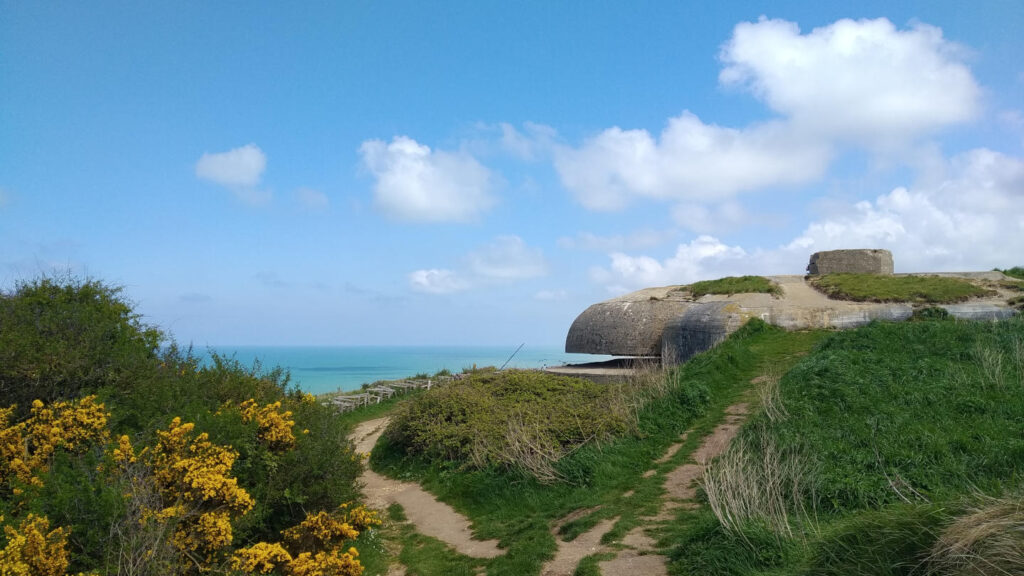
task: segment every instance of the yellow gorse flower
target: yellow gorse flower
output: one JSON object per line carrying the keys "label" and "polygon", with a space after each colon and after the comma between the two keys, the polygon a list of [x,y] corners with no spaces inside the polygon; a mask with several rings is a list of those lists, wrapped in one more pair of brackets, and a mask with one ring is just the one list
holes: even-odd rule
{"label": "yellow gorse flower", "polygon": [[65,528],[49,529],[49,521],[46,517],[29,514],[17,528],[5,525],[4,532],[7,542],[5,547],[0,550],[0,574],[7,576],[64,576],[69,563],[69,555],[66,547],[69,530]]}
{"label": "yellow gorse flower", "polygon": [[258,427],[257,438],[266,445],[268,449],[276,451],[286,451],[295,447],[295,437],[293,433],[294,422],[291,411],[280,412],[282,402],[278,401],[261,407],[252,398],[238,405],[244,422],[255,421]]}
{"label": "yellow gorse flower", "polygon": [[105,444],[109,437],[107,422],[108,416],[102,403],[96,403],[96,396],[87,396],[78,400],[67,402],[56,402],[47,407],[40,399],[33,401],[29,417],[22,422],[11,424],[10,419],[16,406],[0,409],[0,485],[9,485],[13,478],[27,485],[41,486],[42,482],[36,473],[46,471],[56,450],[61,449],[73,452],[82,452],[97,444]]}
{"label": "yellow gorse flower", "polygon": [[286,566],[292,561],[292,557],[281,544],[260,542],[249,547],[236,550],[231,561],[232,569],[250,573],[266,574],[281,566]]}

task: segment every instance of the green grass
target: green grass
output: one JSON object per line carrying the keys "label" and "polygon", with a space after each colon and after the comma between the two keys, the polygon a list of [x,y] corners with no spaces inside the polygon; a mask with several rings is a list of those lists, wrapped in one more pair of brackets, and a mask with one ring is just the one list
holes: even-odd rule
{"label": "green grass", "polygon": [[[663,400],[649,403],[640,414],[636,432],[599,445],[585,446],[559,462],[559,470],[570,482],[544,486],[528,476],[497,468],[470,470],[411,455],[383,440],[373,449],[372,468],[393,477],[419,481],[431,492],[472,519],[478,538],[496,538],[508,553],[485,563],[489,575],[535,575],[557,547],[549,528],[555,520],[577,509],[601,506],[597,512],[567,527],[562,538],[573,538],[603,518],[620,518],[604,541],[611,542],[642,522],[640,517],[657,513],[662,491],[660,477],[642,478],[644,472],[653,466],[663,472],[676,468],[723,417],[724,409],[748,393],[750,380],[772,368],[786,370],[825,336],[822,332],[787,332],[754,320],[711,352],[696,357],[672,374],[672,385]],[[693,430],[682,450],[670,461],[657,465],[651,464],[687,429]],[[442,563],[416,565],[417,574],[446,574]],[[419,541],[407,534],[402,543],[404,551]],[[630,498],[621,497],[628,490],[635,491]],[[581,569],[592,571],[592,561]]]}
{"label": "green grass", "polygon": [[781,295],[781,290],[778,285],[761,276],[726,277],[714,280],[700,281],[680,288],[680,290],[689,291],[694,298],[699,298],[707,294],[716,294],[731,295],[745,293],[767,293],[777,296]]}
{"label": "green grass", "polygon": [[[1024,321],[1016,319],[998,323],[939,321],[877,323],[855,330],[834,334],[781,379],[779,395],[789,417],[773,420],[760,412],[746,424],[732,446],[760,447],[769,438],[776,454],[798,453],[805,463],[804,489],[789,499],[794,537],[776,534],[757,522],[748,522],[739,534],[725,530],[708,510],[697,511],[667,531],[662,540],[673,547],[672,574],[876,574],[905,575],[925,573],[935,540],[979,494],[1017,494],[1024,484],[1024,437],[1019,432],[1024,413]],[[805,516],[794,512],[799,508],[810,511]]]}
{"label": "green grass", "polygon": [[979,287],[964,279],[934,276],[893,276],[866,274],[828,274],[809,278],[809,283],[830,298],[863,302],[903,302],[919,304],[947,304],[965,301],[971,298],[992,295],[993,291]]}

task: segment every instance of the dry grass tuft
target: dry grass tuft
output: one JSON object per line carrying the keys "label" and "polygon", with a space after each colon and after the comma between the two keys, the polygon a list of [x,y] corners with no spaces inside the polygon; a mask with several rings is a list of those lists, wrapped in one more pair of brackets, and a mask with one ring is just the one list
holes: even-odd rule
{"label": "dry grass tuft", "polygon": [[769,434],[757,434],[758,446],[753,446],[751,440],[738,438],[726,453],[715,460],[705,469],[702,482],[710,507],[723,528],[742,537],[744,525],[750,522],[760,523],[779,537],[793,538],[791,503],[800,507],[797,511],[797,518],[804,519],[810,517],[802,507],[803,493],[807,488],[804,482],[807,470],[801,459],[791,452],[780,452]]}
{"label": "dry grass tuft", "polygon": [[765,415],[771,422],[775,422],[783,420],[789,415],[782,403],[780,389],[781,374],[778,369],[773,367],[759,380],[757,390],[762,409]]}
{"label": "dry grass tuft", "polygon": [[936,540],[928,560],[930,574],[969,576],[1004,576],[1024,574],[1024,499],[1018,496],[998,498],[984,497],[979,505],[970,509],[947,526]]}

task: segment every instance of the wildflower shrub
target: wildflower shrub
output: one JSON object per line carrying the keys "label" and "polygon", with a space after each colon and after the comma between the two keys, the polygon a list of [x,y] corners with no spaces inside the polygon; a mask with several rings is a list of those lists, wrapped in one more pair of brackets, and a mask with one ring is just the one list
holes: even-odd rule
{"label": "wildflower shrub", "polygon": [[[357,549],[359,535],[376,524],[374,515],[351,502],[359,496],[355,483],[363,462],[347,448],[347,428],[326,408],[291,386],[284,371],[242,366],[235,360],[214,354],[210,365],[201,365],[193,354],[172,344],[160,350],[163,333],[142,324],[118,291],[97,282],[43,280],[24,284],[0,297],[0,343],[31,341],[58,357],[62,349],[75,358],[75,367],[52,371],[47,362],[61,363],[26,347],[0,345],[0,376],[4,392],[0,409],[0,574],[61,574],[81,571],[102,574],[183,574],[204,571],[227,572],[236,562],[267,561],[252,570],[260,573],[357,575],[362,572]],[[349,528],[334,538],[310,545],[290,543],[283,534],[321,512]],[[47,569],[24,563],[44,546],[55,563]]]}

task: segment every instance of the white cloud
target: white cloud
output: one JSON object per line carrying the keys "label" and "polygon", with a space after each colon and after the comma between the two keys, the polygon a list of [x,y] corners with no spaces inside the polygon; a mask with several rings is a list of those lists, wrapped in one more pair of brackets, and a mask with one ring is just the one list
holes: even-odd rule
{"label": "white cloud", "polygon": [[941,29],[920,23],[900,31],[888,19],[864,20],[842,20],[802,35],[796,23],[761,18],[757,23],[738,23],[730,41],[724,46],[720,57],[725,65],[719,76],[723,84],[745,87],[805,132],[876,145],[893,140],[906,141],[943,127],[971,120],[979,111],[980,91],[969,69],[963,63],[964,49],[944,39]]}
{"label": "white cloud", "polygon": [[933,184],[910,188],[897,188],[873,201],[858,202],[844,213],[834,213],[809,225],[802,234],[788,245],[787,249],[809,253],[821,250],[859,247],[886,248],[893,251],[897,269],[907,271],[979,270],[1020,265],[1024,254],[1024,160],[985,149],[976,149],[954,158],[949,164],[947,177]]}
{"label": "white cloud", "polygon": [[490,285],[514,282],[547,275],[548,266],[541,249],[529,247],[519,236],[498,236],[494,241],[464,256],[465,266],[458,270],[442,269],[423,269],[412,272],[409,276],[410,285],[416,291],[440,294],[483,287]]}
{"label": "white cloud", "polygon": [[254,144],[250,144],[222,153],[204,153],[196,163],[195,172],[198,178],[210,181],[231,188],[250,188],[259,185],[261,177],[266,167],[266,156],[259,147]]}
{"label": "white cloud", "polygon": [[747,261],[748,253],[740,247],[726,245],[714,237],[703,235],[686,244],[679,244],[673,256],[662,261],[648,256],[632,256],[619,252],[610,254],[611,263],[608,269],[600,268],[592,271],[590,276],[601,283],[607,284],[610,290],[617,292],[648,287],[682,284],[713,277],[722,271],[735,268],[737,264]]}
{"label": "white cloud", "polygon": [[299,188],[293,192],[295,201],[302,207],[308,210],[315,211],[322,211],[328,209],[330,205],[330,201],[326,194],[317,190],[308,188]]}
{"label": "white cloud", "polygon": [[803,139],[785,123],[769,122],[742,129],[734,129],[704,123],[695,115],[687,111],[672,119],[656,140],[647,130],[624,130],[615,126],[588,140],[579,148],[559,147],[555,154],[555,165],[564,186],[571,191],[584,206],[593,210],[615,210],[623,208],[632,197],[684,200],[714,200],[730,197],[738,193],[773,186],[806,183],[820,178],[831,160],[831,148],[823,143]]}
{"label": "white cloud", "polygon": [[519,236],[499,236],[490,244],[468,255],[469,268],[473,274],[482,278],[505,280],[512,280],[532,278],[545,275],[547,271],[547,264],[540,249],[528,247]]}
{"label": "white cloud", "polygon": [[835,153],[852,144],[879,154],[901,151],[937,130],[973,119],[980,110],[981,91],[963,60],[964,50],[943,38],[941,29],[921,24],[900,31],[889,20],[842,20],[802,35],[796,23],[763,19],[755,23],[740,23],[721,51],[720,83],[750,91],[781,117],[736,128],[706,123],[688,110],[672,119],[657,137],[642,129],[609,128],[576,147],[555,145],[554,162],[562,183],[586,209],[616,211],[638,198],[678,201],[689,205],[726,202],[739,193],[817,182],[826,172]]}
{"label": "white cloud", "polygon": [[416,291],[433,294],[444,294],[458,292],[470,288],[470,284],[453,271],[445,269],[422,269],[410,273],[408,277],[411,287]]}
{"label": "white cloud", "polygon": [[469,154],[434,150],[405,136],[395,136],[389,144],[379,140],[364,141],[359,150],[362,163],[376,178],[374,193],[377,207],[386,214],[400,220],[427,222],[463,222],[475,220],[496,203],[492,193],[495,178],[490,171]]}
{"label": "white cloud", "polygon": [[500,146],[506,152],[525,161],[533,161],[550,154],[557,138],[557,131],[549,126],[532,122],[524,122],[522,132],[512,125],[507,123],[498,124],[501,131]]}
{"label": "white cloud", "polygon": [[833,208],[829,214],[809,224],[799,236],[782,246],[770,249],[758,248],[746,250],[738,246],[729,246],[710,236],[702,236],[687,244],[679,245],[674,256],[663,260],[644,255],[611,254],[609,266],[592,269],[591,279],[616,293],[651,286],[688,283],[695,280],[742,274],[800,274],[813,251],[855,248],[882,248],[892,250],[897,271],[912,272],[969,271],[1024,265],[1024,159],[984,149],[976,149],[955,157],[942,168],[944,175],[927,178],[926,183],[911,187],[899,187],[873,200]]}

